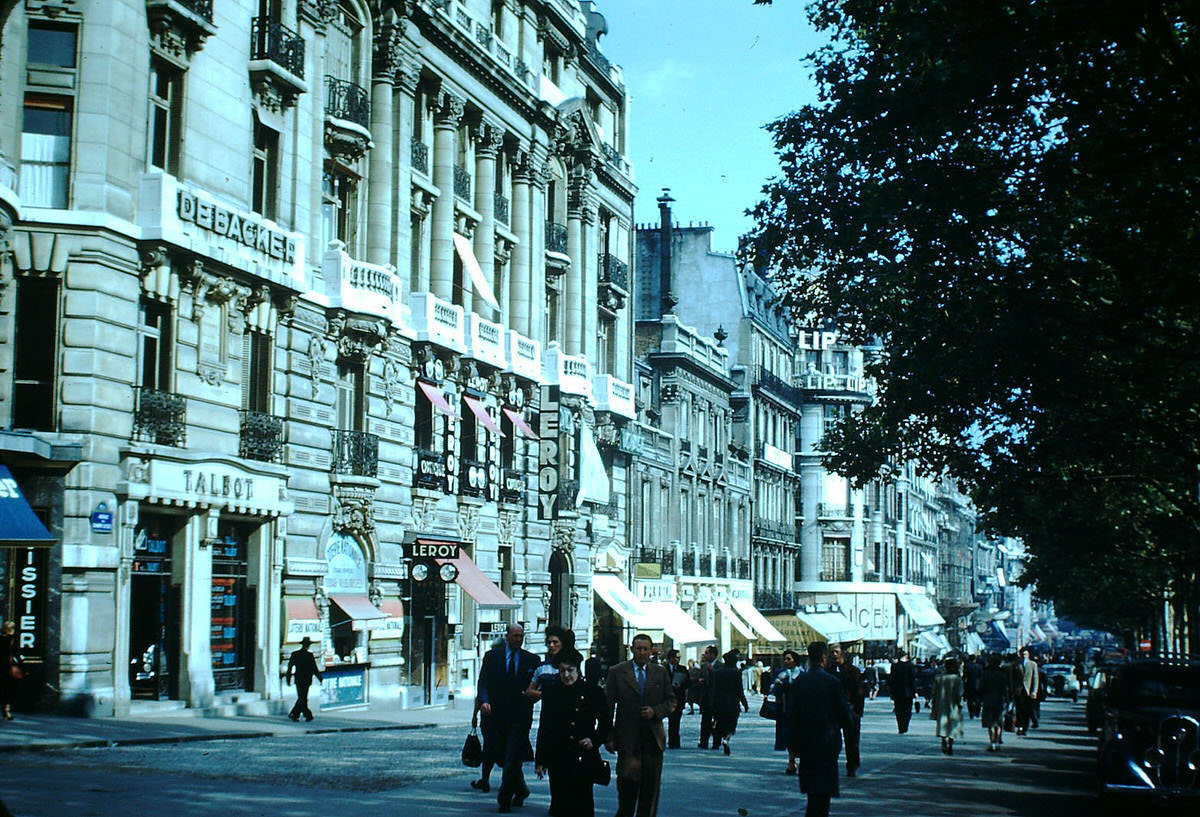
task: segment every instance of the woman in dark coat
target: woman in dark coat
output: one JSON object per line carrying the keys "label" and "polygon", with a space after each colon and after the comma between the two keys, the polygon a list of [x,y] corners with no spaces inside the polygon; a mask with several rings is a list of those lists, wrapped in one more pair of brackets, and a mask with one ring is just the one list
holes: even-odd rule
{"label": "woman in dark coat", "polygon": [[714,672],[713,681],[714,685],[713,694],[715,717],[714,731],[720,740],[724,754],[729,755],[731,751],[730,740],[736,730],[740,711],[749,711],[742,681],[742,673],[737,666],[738,653],[735,649],[722,656],[722,665]]}
{"label": "woman in dark coat", "polygon": [[775,724],[775,735],[774,750],[779,751],[788,751],[788,762],[785,773],[793,776],[796,772],[795,757],[790,748],[788,738],[788,701],[792,682],[801,672],[799,654],[792,650],[786,650],[783,655],[783,667],[773,675],[769,694],[775,695],[777,714]]}
{"label": "woman in dark coat", "polygon": [[575,650],[563,650],[558,657],[559,683],[544,686],[542,693],[542,710],[535,751],[536,772],[539,777],[548,772],[551,797],[550,814],[554,817],[594,817],[593,770],[602,762],[598,748],[603,745],[611,728],[610,716],[602,691],[579,681],[582,658]]}
{"label": "woman in dark coat", "polygon": [[997,752],[1002,736],[1002,718],[1010,697],[1010,681],[1009,674],[1002,666],[1001,657],[994,653],[988,656],[986,669],[983,674],[981,684],[981,717],[982,725],[988,732],[989,744],[988,751]]}
{"label": "woman in dark coat", "polygon": [[15,621],[5,621],[0,629],[0,705],[3,719],[12,721],[11,708],[11,703],[17,688],[17,680],[14,676],[13,671],[14,666],[19,672],[22,662],[17,647],[15,631]]}

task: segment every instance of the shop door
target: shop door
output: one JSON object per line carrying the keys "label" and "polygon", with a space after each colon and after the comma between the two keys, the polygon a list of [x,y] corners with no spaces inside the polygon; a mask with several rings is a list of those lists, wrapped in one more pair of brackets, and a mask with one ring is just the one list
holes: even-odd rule
{"label": "shop door", "polygon": [[434,702],[436,669],[436,653],[435,649],[437,630],[435,617],[426,615],[423,622],[423,631],[422,636],[424,649],[423,660],[424,686],[425,700],[430,703]]}
{"label": "shop door", "polygon": [[408,629],[408,647],[409,685],[412,706],[421,706],[448,702],[448,649],[444,583],[432,577],[421,582],[412,582],[411,609],[411,625]]}
{"label": "shop door", "polygon": [[129,648],[129,679],[132,697],[138,699],[166,699],[177,696],[178,636],[178,590],[171,582],[172,558],[172,539],[178,530],[179,522],[171,517],[143,514],[135,535],[131,580]]}
{"label": "shop door", "polygon": [[215,691],[238,689],[249,690],[253,688],[253,673],[248,670],[253,655],[254,601],[247,579],[248,562],[247,555],[248,539],[253,527],[248,524],[221,521],[218,540],[213,546],[213,573],[211,599],[210,638],[214,684]]}

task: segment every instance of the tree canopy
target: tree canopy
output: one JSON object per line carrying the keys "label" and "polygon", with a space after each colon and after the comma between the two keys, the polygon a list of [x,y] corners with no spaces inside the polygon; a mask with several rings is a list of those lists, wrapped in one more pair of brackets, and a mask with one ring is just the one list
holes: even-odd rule
{"label": "tree canopy", "polygon": [[1027,576],[1083,620],[1121,593],[1124,621],[1149,618],[1167,589],[1194,611],[1198,555],[1197,465],[1200,461],[1200,43],[1200,10],[1195,2],[952,0],[815,0],[809,18],[831,43],[809,58],[819,89],[818,101],[770,124],[782,167],[756,208],[752,243],[799,314],[836,323],[844,336],[882,349],[868,367],[878,384],[878,400],[832,434],[830,465],[862,482],[870,480],[889,457],[915,459],[933,473],[948,472],[964,481],[992,530],[1023,537],[1033,557]]}

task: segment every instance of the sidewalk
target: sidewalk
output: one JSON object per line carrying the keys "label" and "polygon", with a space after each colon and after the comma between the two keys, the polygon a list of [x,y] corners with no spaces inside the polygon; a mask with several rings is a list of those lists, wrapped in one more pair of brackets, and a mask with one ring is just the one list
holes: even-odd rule
{"label": "sidewalk", "polygon": [[43,751],[60,749],[257,738],[292,735],[381,730],[427,729],[442,726],[468,727],[471,713],[471,701],[454,700],[448,707],[406,710],[378,707],[318,712],[312,722],[293,722],[283,715],[252,715],[215,718],[198,717],[187,710],[155,716],[138,716],[122,718],[86,718],[44,714],[14,714],[13,721],[0,721],[0,754],[16,751]]}

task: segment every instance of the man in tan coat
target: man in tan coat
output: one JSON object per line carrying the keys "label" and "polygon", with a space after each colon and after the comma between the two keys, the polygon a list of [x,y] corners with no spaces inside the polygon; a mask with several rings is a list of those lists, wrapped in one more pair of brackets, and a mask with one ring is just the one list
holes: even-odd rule
{"label": "man in tan coat", "polygon": [[607,675],[605,694],[610,710],[615,707],[612,730],[607,745],[608,751],[617,753],[618,817],[656,817],[664,751],[666,743],[662,720],[672,712],[677,704],[670,678],[664,666],[649,663],[653,643],[648,635],[637,634],[631,644],[633,659],[611,667]]}

